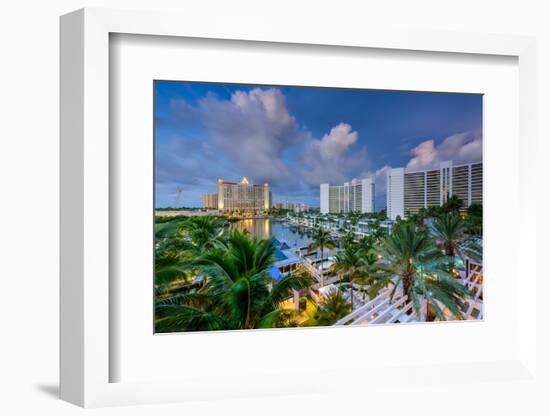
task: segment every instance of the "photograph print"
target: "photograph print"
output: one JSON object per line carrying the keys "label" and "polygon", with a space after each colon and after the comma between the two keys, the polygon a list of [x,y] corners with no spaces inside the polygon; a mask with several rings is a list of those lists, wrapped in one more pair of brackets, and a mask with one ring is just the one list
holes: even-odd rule
{"label": "photograph print", "polygon": [[155,244],[154,295],[155,333],[420,323],[483,320],[483,163],[482,94],[168,81],[154,81]]}

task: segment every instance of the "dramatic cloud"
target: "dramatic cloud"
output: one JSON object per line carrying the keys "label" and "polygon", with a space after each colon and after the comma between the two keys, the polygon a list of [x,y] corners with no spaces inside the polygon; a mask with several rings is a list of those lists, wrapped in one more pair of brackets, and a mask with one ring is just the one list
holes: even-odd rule
{"label": "dramatic cloud", "polygon": [[358,138],[358,133],[352,130],[352,128],[349,124],[342,123],[331,129],[330,134],[325,134],[321,140],[315,142],[319,147],[320,154],[323,160],[328,161],[332,161],[341,157],[345,153],[346,153],[350,146],[356,142]]}
{"label": "dramatic cloud", "polygon": [[283,153],[286,147],[303,141],[306,137],[300,130],[296,120],[288,112],[284,95],[277,89],[261,89],[257,88],[247,92],[238,91],[232,95],[231,100],[220,100],[215,97],[210,96],[200,101],[199,107],[205,126],[214,145],[224,154],[236,161],[243,172],[258,181],[271,181],[284,179],[289,177],[289,172],[283,160]]}
{"label": "dramatic cloud", "polygon": [[173,136],[171,140],[160,146],[156,146],[155,181],[160,184],[170,184],[178,183],[190,185],[197,183],[198,177],[191,173],[200,168],[200,160],[192,156],[200,151],[200,144],[191,140],[187,140],[183,137],[177,136]]}
{"label": "dramatic cloud", "polygon": [[351,125],[343,123],[332,128],[330,132],[326,134],[319,140],[311,137],[307,142],[304,151],[303,163],[304,167],[303,176],[305,181],[310,184],[315,185],[322,183],[337,184],[352,179],[348,176],[353,172],[365,168],[366,160],[366,148],[364,147],[353,153],[350,151],[353,144],[357,142],[359,136],[357,132],[353,130]]}
{"label": "dramatic cloud", "polygon": [[[257,182],[268,182],[281,189],[288,195],[304,193],[310,195],[316,194],[320,183],[339,183],[350,180],[352,173],[365,169],[366,159],[366,147],[350,151],[360,135],[349,124],[341,123],[335,126],[319,140],[302,128],[288,110],[285,97],[280,90],[255,88],[249,91],[236,91],[227,101],[209,94],[194,107],[182,100],[173,101],[171,107],[175,119],[187,121],[191,127],[201,124],[206,134],[199,151],[188,139],[177,143],[170,142],[157,146],[157,175],[159,182],[169,182],[171,172],[176,172],[180,178],[190,178],[193,174],[212,179],[219,177],[236,180],[245,175]],[[225,176],[220,173],[220,163],[225,165]]]}
{"label": "dramatic cloud", "polygon": [[[398,138],[390,140],[385,137],[386,123],[381,135],[364,122],[368,117],[368,106],[343,112],[343,118],[327,125],[326,118],[318,114],[318,106],[338,113],[335,102],[327,98],[322,103],[312,100],[291,103],[296,112],[290,111],[285,94],[278,88],[230,89],[220,86],[211,88],[219,94],[207,93],[203,89],[196,93],[166,94],[157,108],[155,121],[156,135],[155,150],[156,198],[160,205],[173,204],[176,197],[181,196],[180,203],[199,207],[202,193],[215,191],[217,178],[235,181],[246,175],[254,183],[268,182],[272,185],[274,201],[283,200],[306,202],[317,207],[320,183],[338,184],[368,177],[375,178],[377,210],[385,206],[386,180],[390,165],[401,166],[406,165],[407,169],[421,169],[435,167],[443,160],[453,160],[455,164],[481,160],[482,144],[481,137],[464,133],[452,135],[438,144],[433,140],[407,142],[406,147],[400,151]],[[307,128],[296,117],[296,113],[305,118],[312,129]],[[346,122],[346,113],[355,116],[354,126]],[[398,122],[392,119],[368,122],[393,123]],[[403,158],[404,152],[411,155],[408,163]],[[353,111],[360,111],[360,117]]]}
{"label": "dramatic cloud", "polygon": [[433,140],[428,140],[421,143],[414,148],[411,152],[413,156],[405,167],[409,170],[414,170],[438,167],[441,161],[452,160],[454,164],[460,164],[480,161],[482,158],[482,140],[480,136],[473,136],[467,133],[460,133],[448,137],[437,146]]}

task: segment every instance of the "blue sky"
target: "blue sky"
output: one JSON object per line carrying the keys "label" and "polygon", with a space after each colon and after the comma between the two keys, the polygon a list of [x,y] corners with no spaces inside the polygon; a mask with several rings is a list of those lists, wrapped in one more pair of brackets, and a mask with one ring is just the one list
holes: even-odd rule
{"label": "blue sky", "polygon": [[455,164],[479,161],[482,156],[482,95],[373,90],[245,85],[157,81],[154,85],[155,97],[155,191],[157,207],[173,206],[180,189],[179,206],[200,207],[202,192],[215,192],[217,178],[238,182],[245,175],[254,183],[268,182],[273,188],[273,201],[303,202],[315,207],[319,206],[319,183],[341,184],[354,178],[373,177],[376,182],[375,204],[377,210],[385,207],[386,173],[390,167],[406,167],[410,170],[434,167],[442,160],[453,160]]}

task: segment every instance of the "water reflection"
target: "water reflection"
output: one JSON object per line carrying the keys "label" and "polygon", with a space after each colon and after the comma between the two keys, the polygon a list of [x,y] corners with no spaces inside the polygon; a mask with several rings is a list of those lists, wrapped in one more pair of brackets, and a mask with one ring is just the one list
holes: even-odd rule
{"label": "water reflection", "polygon": [[259,238],[266,239],[272,237],[286,241],[289,245],[301,247],[309,245],[311,241],[310,234],[299,227],[289,226],[288,223],[279,221],[274,221],[270,219],[244,219],[233,224],[233,227],[241,231],[246,230]]}

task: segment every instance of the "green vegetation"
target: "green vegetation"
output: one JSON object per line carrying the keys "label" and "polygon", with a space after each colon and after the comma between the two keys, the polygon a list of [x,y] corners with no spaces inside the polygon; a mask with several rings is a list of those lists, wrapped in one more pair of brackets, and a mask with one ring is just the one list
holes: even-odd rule
{"label": "green vegetation", "polygon": [[288,214],[292,214],[297,215],[303,214],[301,212],[297,213],[294,214],[294,211],[289,209],[279,208],[272,207],[269,211],[269,215],[274,218],[286,218]]}
{"label": "green vegetation", "polygon": [[177,257],[172,266],[170,286],[164,276],[164,268],[157,270],[156,321],[156,332],[245,329],[296,326],[294,310],[279,308],[280,303],[292,295],[293,291],[311,286],[310,276],[303,274],[290,274],[274,282],[268,275],[268,270],[275,261],[274,253],[275,249],[272,240],[260,240],[245,233],[225,230],[223,220],[209,217],[194,217],[186,220],[176,234],[175,240],[180,254],[176,256],[172,252],[173,245],[169,245],[168,252],[157,250],[157,266],[163,266],[166,258]]}
{"label": "green vegetation", "polygon": [[[383,268],[387,270],[389,274],[395,276],[402,285],[404,292],[413,303],[415,309],[418,314],[422,306],[421,296],[433,310],[438,318],[444,320],[445,316],[438,303],[442,303],[446,307],[458,318],[462,317],[461,310],[465,296],[469,294],[468,290],[457,282],[455,276],[451,274],[452,262],[448,256],[442,254],[441,250],[425,230],[419,230],[414,223],[403,221],[394,226],[391,233],[382,240],[380,246],[381,254],[387,261]],[[396,283],[394,291],[399,287]]]}
{"label": "green vegetation", "polygon": [[344,249],[336,254],[334,263],[332,267],[333,270],[342,275],[341,281],[347,282],[348,284],[350,304],[352,309],[354,305],[353,298],[353,292],[354,294],[353,286],[355,283],[362,282],[364,278],[362,270],[364,253],[360,250],[358,250],[351,244],[347,244]]}
{"label": "green vegetation", "polygon": [[332,325],[342,318],[349,314],[352,310],[352,306],[348,301],[344,299],[343,292],[339,290],[332,290],[318,306],[315,316],[315,324],[319,326],[328,326]]}
{"label": "green vegetation", "polygon": [[338,241],[339,242],[339,246],[341,249],[351,245],[354,243],[355,239],[355,235],[352,231],[348,230],[344,230],[341,234]]}
{"label": "green vegetation", "polygon": [[464,237],[464,223],[457,215],[449,214],[449,213],[441,216],[433,221],[432,227],[433,231],[433,236],[435,239],[440,241],[447,256],[454,257],[458,252],[460,243]]}
{"label": "green vegetation", "polygon": [[483,212],[482,205],[476,204],[471,204],[466,211],[465,224],[465,230],[467,234],[471,235],[475,235],[479,236],[482,235],[483,227]]}
{"label": "green vegetation", "polygon": [[422,208],[415,214],[408,212],[407,219],[419,225],[423,224],[426,219],[437,219],[446,215],[451,215],[454,217],[460,217],[463,221],[464,234],[471,236],[482,236],[482,220],[483,216],[482,209],[482,205],[478,204],[472,204],[466,208],[462,200],[455,195],[451,195],[446,202],[441,206],[432,206],[428,208]]}
{"label": "green vegetation", "polygon": [[[319,284],[303,270],[287,274],[276,281],[268,273],[276,260],[273,239],[263,240],[233,229],[230,225],[234,220],[222,217],[201,216],[189,217],[157,217],[155,227],[155,326],[157,332],[169,332],[293,327],[300,326],[331,325],[351,312],[357,304],[374,298],[383,290],[390,289],[392,298],[402,293],[407,296],[417,314],[426,310],[428,320],[446,319],[446,309],[460,320],[466,297],[472,294],[456,279],[464,257],[482,263],[482,250],[479,238],[482,228],[482,209],[474,204],[464,211],[460,200],[451,197],[448,205],[434,212],[424,210],[396,222],[389,233],[381,227],[378,217],[369,224],[370,234],[359,238],[348,227],[335,239],[328,230],[318,226],[312,230],[309,250],[319,250],[322,259],[328,249],[337,249],[332,268],[335,288],[320,298],[312,292],[325,285],[325,276],[321,268]],[[299,306],[291,302],[301,296]]]}
{"label": "green vegetation", "polygon": [[[321,259],[325,258],[324,257],[324,248],[331,249],[336,248],[336,244],[329,232],[322,227],[318,227],[314,232],[312,236],[312,242],[310,245],[310,249],[320,249]],[[320,269],[320,278],[321,286],[324,286],[324,274],[322,266]]]}

